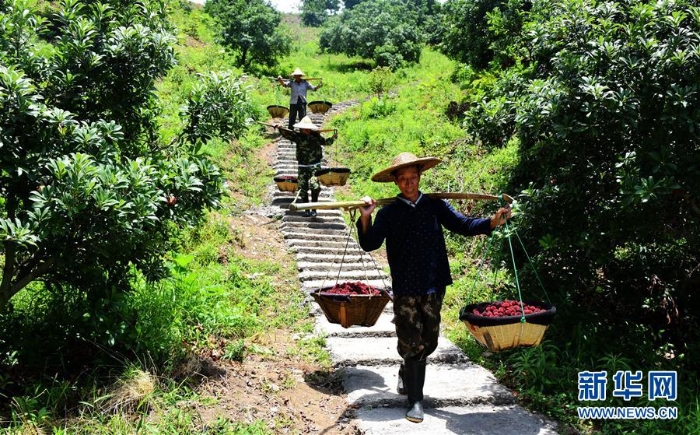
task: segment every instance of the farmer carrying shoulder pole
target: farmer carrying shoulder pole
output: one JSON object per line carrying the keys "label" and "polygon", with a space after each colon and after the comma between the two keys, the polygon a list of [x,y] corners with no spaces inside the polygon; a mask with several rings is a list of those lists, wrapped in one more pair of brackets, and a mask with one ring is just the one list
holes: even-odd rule
{"label": "farmer carrying shoulder pole", "polygon": [[277,77],[277,81],[284,87],[289,87],[291,91],[289,117],[288,128],[291,130],[298,117],[299,120],[303,119],[306,115],[306,107],[307,101],[306,97],[308,89],[314,91],[324,86],[322,82],[315,86],[310,84],[304,77],[304,73],[297,67],[291,75],[292,79],[287,81],[280,76]]}
{"label": "farmer carrying shoulder pole", "polygon": [[392,280],[394,321],[398,340],[397,351],[404,360],[399,369],[398,394],[407,394],[409,407],[405,417],[412,422],[422,422],[424,417],[422,403],[427,357],[437,349],[441,317],[440,313],[446,289],[452,282],[443,231],[443,227],[453,232],[467,236],[487,234],[511,217],[510,207],[501,208],[490,218],[474,218],[463,215],[442,199],[435,199],[422,194],[419,188],[420,180],[424,171],[440,163],[439,159],[431,157],[420,158],[408,152],[397,155],[390,166],[371,177],[374,182],[394,182],[400,191],[394,202],[381,208],[372,223],[372,213],[377,205],[375,199],[364,197],[365,206],[360,208],[361,215],[357,222],[359,244],[366,252],[378,249],[385,240]]}
{"label": "farmer carrying shoulder pole", "polygon": [[[296,144],[296,156],[298,164],[298,181],[299,195],[298,202],[303,203],[309,202],[308,190],[311,191],[312,202],[317,202],[321,188],[320,184],[315,175],[316,170],[320,168],[323,155],[322,146],[332,145],[337,137],[337,130],[330,139],[322,136],[319,128],[313,122],[308,116],[293,126],[299,129],[299,132],[278,125],[277,128],[280,134]],[[314,217],[318,214],[315,209],[307,210],[303,213],[303,217]]]}

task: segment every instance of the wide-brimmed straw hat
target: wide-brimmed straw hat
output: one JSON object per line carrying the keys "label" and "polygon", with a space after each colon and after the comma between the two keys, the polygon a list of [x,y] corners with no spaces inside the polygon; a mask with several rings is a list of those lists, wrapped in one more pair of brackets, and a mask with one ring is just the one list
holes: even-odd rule
{"label": "wide-brimmed straw hat", "polygon": [[442,161],[440,159],[433,157],[429,157],[419,158],[413,154],[408,152],[403,152],[394,157],[391,166],[379,172],[372,176],[371,180],[375,182],[394,182],[394,177],[393,173],[398,170],[405,167],[416,166],[420,167],[420,172],[422,172],[433,167]]}
{"label": "wide-brimmed straw hat", "polygon": [[305,116],[297,123],[293,125],[293,127],[301,129],[307,129],[316,131],[319,130],[319,127],[315,125],[312,121],[309,116]]}
{"label": "wide-brimmed straw hat", "polygon": [[301,68],[297,68],[289,75],[293,77],[296,76],[302,76],[306,75],[299,69]]}

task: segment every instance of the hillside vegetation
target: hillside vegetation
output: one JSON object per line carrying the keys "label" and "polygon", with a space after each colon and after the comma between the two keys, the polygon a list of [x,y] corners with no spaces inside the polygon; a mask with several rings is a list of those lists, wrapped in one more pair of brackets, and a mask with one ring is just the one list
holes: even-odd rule
{"label": "hillside vegetation", "polygon": [[[241,61],[241,49],[220,35],[221,14],[184,2],[144,1],[142,10],[106,2],[83,8],[78,2],[13,1],[0,3],[0,190],[3,279],[0,318],[0,426],[5,433],[104,434],[124,433],[235,434],[307,433],[309,421],[293,396],[307,394],[339,411],[331,417],[310,416],[332,433],[351,434],[341,423],[344,411],[322,337],[315,337],[292,257],[276,237],[274,224],[254,217],[266,203],[273,174],[268,164],[271,137],[255,121],[268,121],[266,105],[287,105],[288,95],[272,79],[298,68],[325,83],[312,99],[359,104],[328,121],[340,137],[326,152],[330,161],[353,170],[347,187],[336,191],[336,199],[394,196],[395,185],[372,183],[369,177],[403,150],[444,159],[423,178],[423,191],[505,192],[517,198],[511,226],[490,239],[447,236],[454,284],[448,289],[443,316],[445,335],[517,393],[522,405],[558,420],[564,434],[687,434],[700,432],[698,389],[698,216],[700,105],[698,99],[700,9],[691,2],[491,1],[449,0],[442,5],[432,1],[384,0],[373,5],[349,2],[348,14],[324,18],[325,28],[303,26],[299,16],[280,16],[279,31],[288,38],[289,50]],[[476,343],[458,317],[466,303],[518,297],[553,302],[559,311],[541,346],[489,353]],[[628,401],[612,395],[614,373],[677,372],[677,400],[653,402],[646,395]],[[580,406],[678,407],[677,420],[583,420],[575,412]],[[580,372],[604,372],[608,374],[608,398],[599,402],[580,401]],[[378,50],[357,52],[342,44],[342,32],[357,33],[361,25],[397,31],[362,34]],[[471,215],[489,215],[500,205],[495,202],[461,202],[454,205]],[[246,379],[211,393],[218,366]],[[249,394],[251,414],[235,414],[229,395]],[[285,403],[287,413],[263,413],[266,399]],[[381,36],[417,32],[405,47]],[[222,7],[245,7],[247,1],[213,2]]]}

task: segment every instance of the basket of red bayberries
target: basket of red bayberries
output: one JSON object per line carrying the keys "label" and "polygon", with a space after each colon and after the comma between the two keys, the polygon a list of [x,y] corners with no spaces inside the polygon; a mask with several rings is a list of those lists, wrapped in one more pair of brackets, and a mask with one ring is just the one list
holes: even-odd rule
{"label": "basket of red bayberries", "polygon": [[552,322],[557,309],[551,304],[542,302],[507,300],[472,304],[464,307],[460,313],[460,318],[477,341],[493,352],[523,346],[536,346],[540,344],[548,327]]}
{"label": "basket of red bayberries", "polygon": [[361,282],[346,282],[337,284],[332,287],[315,290],[311,295],[321,308],[329,322],[339,324],[345,328],[355,325],[364,326],[373,326],[376,322],[390,299],[389,293],[385,290],[376,288]]}

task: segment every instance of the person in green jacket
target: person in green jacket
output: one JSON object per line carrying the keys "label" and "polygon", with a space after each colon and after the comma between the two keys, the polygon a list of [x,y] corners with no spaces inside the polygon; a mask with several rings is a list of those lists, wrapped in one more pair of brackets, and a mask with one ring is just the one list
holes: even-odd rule
{"label": "person in green jacket", "polygon": [[[285,128],[281,126],[277,127],[281,135],[296,144],[296,156],[298,163],[298,181],[299,197],[297,201],[299,203],[309,202],[309,197],[308,192],[311,192],[312,202],[317,202],[321,188],[320,184],[315,176],[315,171],[321,167],[321,163],[323,156],[323,151],[322,147],[333,144],[337,136],[337,131],[331,138],[326,138],[321,135],[319,127],[314,124],[307,115],[298,123],[293,126],[299,129],[299,132]],[[303,214],[304,217],[314,217],[318,214],[316,210],[306,210]]]}

